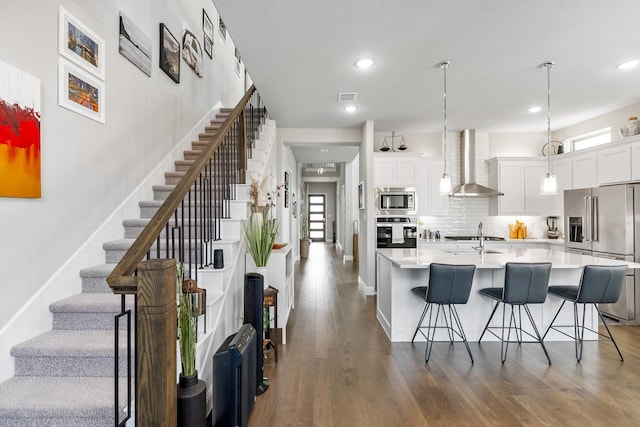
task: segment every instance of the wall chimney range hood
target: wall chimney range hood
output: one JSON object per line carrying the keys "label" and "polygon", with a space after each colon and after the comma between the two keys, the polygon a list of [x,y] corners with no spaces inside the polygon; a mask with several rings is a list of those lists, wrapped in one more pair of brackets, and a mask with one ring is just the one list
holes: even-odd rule
{"label": "wall chimney range hood", "polygon": [[468,129],[461,132],[461,144],[460,149],[461,153],[460,168],[460,175],[463,179],[462,184],[455,188],[451,196],[462,197],[492,197],[505,195],[501,192],[475,183],[476,177],[475,171],[476,155],[476,131]]}

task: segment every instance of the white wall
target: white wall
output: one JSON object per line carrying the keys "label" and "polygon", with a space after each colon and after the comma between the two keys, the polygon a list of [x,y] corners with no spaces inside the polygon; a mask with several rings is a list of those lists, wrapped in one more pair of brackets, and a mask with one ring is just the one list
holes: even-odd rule
{"label": "white wall", "polygon": [[[217,14],[210,0],[146,0],[138,1],[116,0],[4,1],[0,21],[0,59],[40,79],[42,112],[41,133],[42,179],[42,198],[33,200],[6,198],[0,199],[0,257],[3,267],[4,296],[0,301],[0,361],[4,365],[10,344],[33,335],[39,328],[51,326],[46,302],[80,291],[79,269],[104,262],[104,253],[101,246],[105,239],[122,239],[121,218],[139,216],[135,200],[127,198],[137,192],[151,197],[150,187],[137,189],[141,182],[152,174],[162,175],[156,168],[161,163],[172,164],[170,157],[181,155],[180,150],[172,152],[179,143],[187,144],[216,106],[234,106],[244,93],[244,82],[234,71],[234,47],[232,41],[222,42],[217,31]],[[106,124],[101,124],[58,106],[57,99],[58,75],[58,4],[62,6],[105,41]],[[204,78],[199,79],[182,60],[180,84],[175,83],[159,69],[159,22],[165,23],[177,39],[181,37],[183,22],[198,35],[202,35],[202,11],[204,7],[215,24],[214,37],[214,60],[204,57]],[[152,77],[146,76],[118,52],[118,11],[123,11],[153,42]],[[17,311],[36,300],[42,305],[20,317]]]}
{"label": "white wall", "polygon": [[375,225],[373,193],[373,177],[374,175],[373,164],[374,125],[373,121],[366,121],[362,129],[362,141],[359,152],[359,182],[364,182],[365,196],[365,210],[359,210],[359,281],[359,286],[365,294],[373,294],[375,290]]}
{"label": "white wall", "polygon": [[581,122],[569,127],[552,132],[552,140],[561,140],[582,135],[608,127],[612,128],[611,129],[612,142],[621,139],[619,132],[620,126],[628,120],[632,116],[640,117],[640,102],[609,113],[598,116],[586,121]]}

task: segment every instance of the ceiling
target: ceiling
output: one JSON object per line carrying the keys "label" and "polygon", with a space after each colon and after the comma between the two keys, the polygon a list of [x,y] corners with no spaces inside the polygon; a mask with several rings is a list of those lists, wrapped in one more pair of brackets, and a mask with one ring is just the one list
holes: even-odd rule
{"label": "ceiling", "polygon": [[[551,70],[551,128],[559,129],[640,101],[640,67],[624,71],[616,69],[617,65],[631,59],[640,59],[639,30],[640,0],[622,0],[610,2],[599,0],[446,0],[329,0],[312,2],[296,0],[263,0],[259,1],[213,0],[256,86],[263,97],[271,115],[281,128],[360,128],[366,120],[373,120],[375,132],[441,132],[443,125],[443,72],[437,64],[444,60],[452,61],[447,73],[447,129],[453,131],[471,128],[491,132],[541,132],[547,130],[547,72],[540,64],[552,60],[557,63]],[[337,100],[338,92],[356,92],[357,112],[348,114]],[[373,57],[376,65],[366,71],[358,70],[353,63],[361,57]],[[526,111],[533,104],[544,108],[537,115]]]}

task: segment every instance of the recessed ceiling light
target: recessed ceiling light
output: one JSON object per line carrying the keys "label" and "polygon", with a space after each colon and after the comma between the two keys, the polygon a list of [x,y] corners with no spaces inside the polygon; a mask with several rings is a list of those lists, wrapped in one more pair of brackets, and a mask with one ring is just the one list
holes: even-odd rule
{"label": "recessed ceiling light", "polygon": [[531,113],[537,113],[541,111],[542,107],[538,106],[533,106],[527,109],[527,111]]}
{"label": "recessed ceiling light", "polygon": [[357,111],[357,107],[353,105],[349,105],[344,107],[344,111],[349,112],[347,113],[352,113],[356,111]]}
{"label": "recessed ceiling light", "polygon": [[640,60],[632,60],[623,63],[617,66],[617,69],[621,69],[623,70],[635,68],[639,63],[640,65]]}
{"label": "recessed ceiling light", "polygon": [[355,66],[360,69],[367,69],[373,66],[375,62],[372,58],[361,58],[355,62]]}

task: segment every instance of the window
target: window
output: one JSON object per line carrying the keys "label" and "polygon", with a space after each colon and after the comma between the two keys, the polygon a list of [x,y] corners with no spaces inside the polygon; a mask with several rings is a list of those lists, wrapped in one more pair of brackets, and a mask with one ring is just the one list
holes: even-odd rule
{"label": "window", "polygon": [[566,139],[572,149],[572,151],[576,151],[611,142],[611,129],[609,127],[599,130],[575,137]]}

